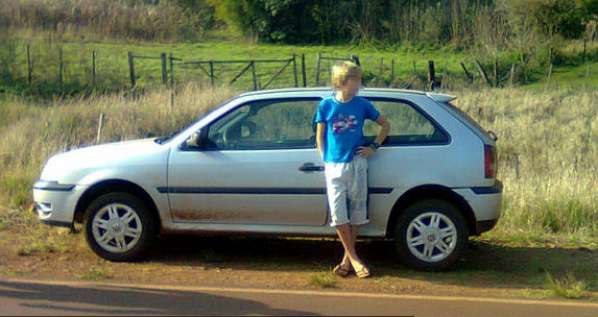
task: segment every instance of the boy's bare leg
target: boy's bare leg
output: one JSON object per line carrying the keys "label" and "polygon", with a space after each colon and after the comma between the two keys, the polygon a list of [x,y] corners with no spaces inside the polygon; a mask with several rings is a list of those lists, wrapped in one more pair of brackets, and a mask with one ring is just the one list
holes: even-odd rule
{"label": "boy's bare leg", "polygon": [[[356,239],[358,232],[358,228],[360,227],[356,225],[352,225],[350,226],[351,232],[351,240],[350,244],[355,248],[356,243]],[[350,264],[349,254],[345,250],[343,258],[341,262],[341,266],[348,268]]]}
{"label": "boy's bare leg", "polygon": [[342,224],[344,225],[337,226],[336,229],[344,248],[346,254],[354,269],[358,271],[362,269],[363,265],[360,260],[356,253],[355,249],[355,245],[353,237],[353,231],[357,232],[357,230],[350,230],[352,229],[350,224]]}

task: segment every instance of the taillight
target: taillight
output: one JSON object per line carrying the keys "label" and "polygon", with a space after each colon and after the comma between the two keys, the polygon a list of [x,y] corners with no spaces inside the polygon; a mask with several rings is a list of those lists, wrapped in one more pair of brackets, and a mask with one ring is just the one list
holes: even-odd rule
{"label": "taillight", "polygon": [[496,147],[494,146],[485,144],[484,147],[484,170],[485,178],[495,178],[496,176],[496,168],[497,164],[496,155]]}

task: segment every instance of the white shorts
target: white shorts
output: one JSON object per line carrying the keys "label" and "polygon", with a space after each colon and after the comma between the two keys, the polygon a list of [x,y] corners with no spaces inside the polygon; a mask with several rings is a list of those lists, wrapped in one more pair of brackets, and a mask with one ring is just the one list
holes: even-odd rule
{"label": "white shorts", "polygon": [[369,223],[369,219],[367,210],[368,184],[367,175],[368,163],[368,159],[355,154],[353,160],[349,162],[325,162],[325,171],[328,202],[330,213],[330,226],[337,226],[348,223],[355,225],[360,225]]}

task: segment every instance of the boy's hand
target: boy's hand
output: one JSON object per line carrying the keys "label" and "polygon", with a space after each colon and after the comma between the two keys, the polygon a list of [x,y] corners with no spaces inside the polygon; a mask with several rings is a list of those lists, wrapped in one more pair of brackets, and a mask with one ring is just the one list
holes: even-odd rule
{"label": "boy's hand", "polygon": [[356,154],[360,155],[362,157],[366,157],[366,158],[374,154],[374,150],[370,147],[366,146],[360,146],[356,152]]}

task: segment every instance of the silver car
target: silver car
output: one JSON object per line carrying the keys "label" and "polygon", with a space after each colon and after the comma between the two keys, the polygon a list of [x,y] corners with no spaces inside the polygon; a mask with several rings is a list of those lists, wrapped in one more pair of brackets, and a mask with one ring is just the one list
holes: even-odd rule
{"label": "silver car", "polygon": [[[334,92],[328,87],[266,90],[244,93],[226,101],[187,127],[169,136],[90,146],[55,155],[49,159],[32,191],[39,218],[43,223],[71,227],[76,222],[82,223],[89,246],[99,256],[114,261],[125,261],[139,258],[150,246],[158,234],[189,232],[205,233],[336,236],[335,228],[330,226],[323,162],[315,146],[315,114],[319,101]],[[359,229],[360,238],[394,239],[399,259],[409,267],[427,270],[443,270],[454,264],[467,245],[468,237],[493,229],[500,215],[503,183],[496,179],[496,135],[482,128],[466,114],[450,103],[456,97],[444,94],[395,89],[363,88],[358,94],[374,102],[375,107],[391,122],[391,131],[379,150],[368,159],[368,209],[370,222]],[[367,143],[373,141],[378,130],[374,122],[368,121],[363,128]]]}

